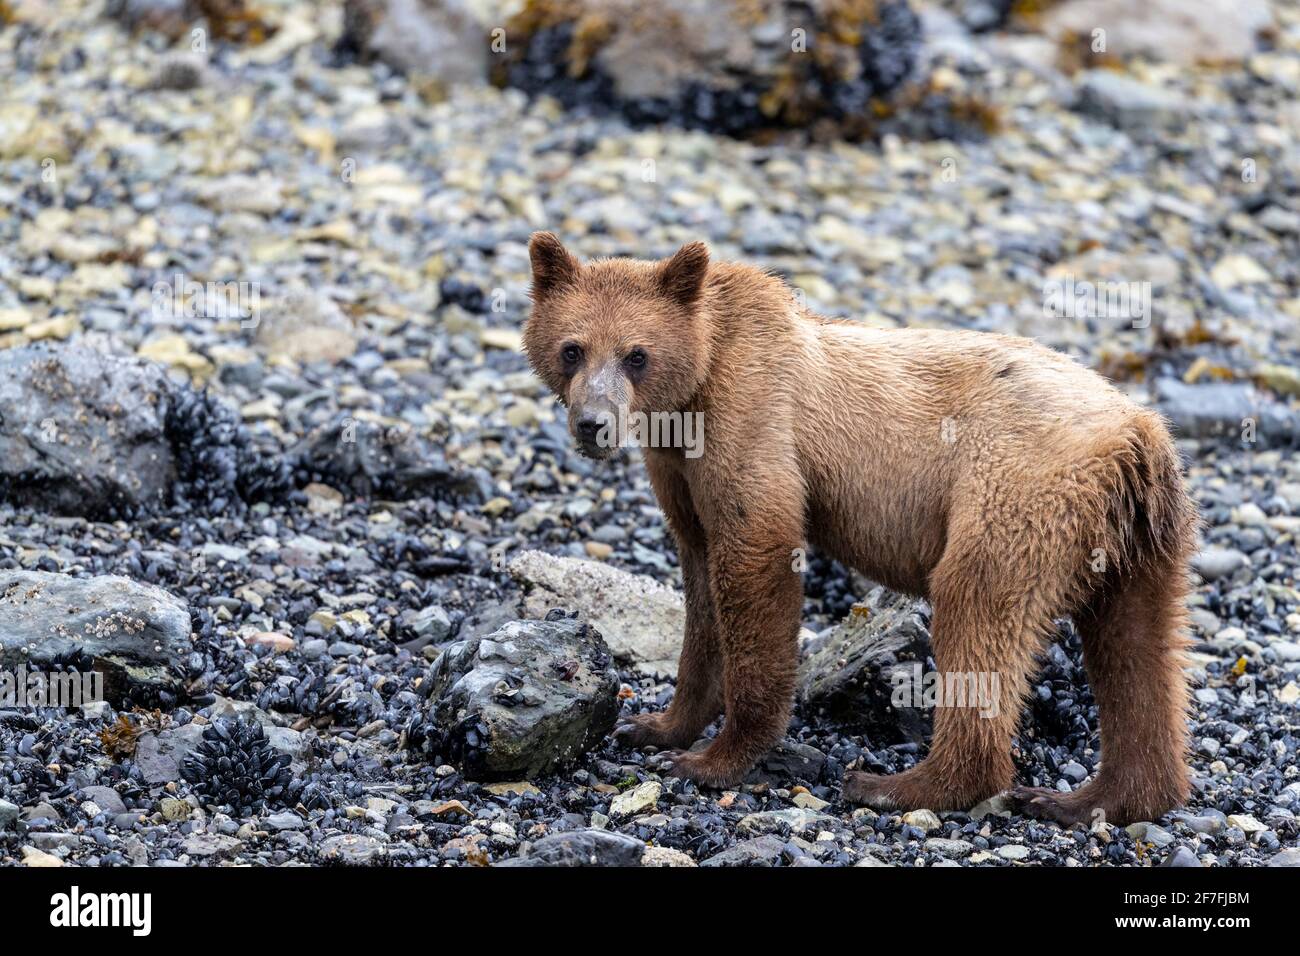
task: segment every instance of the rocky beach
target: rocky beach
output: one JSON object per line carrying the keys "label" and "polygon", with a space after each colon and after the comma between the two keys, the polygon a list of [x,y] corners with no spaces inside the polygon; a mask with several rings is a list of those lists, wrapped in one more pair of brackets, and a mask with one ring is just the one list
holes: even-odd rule
{"label": "rocky beach", "polygon": [[[681,76],[641,57],[620,3],[603,19],[540,3],[0,0],[0,670],[102,676],[103,700],[59,708],[0,696],[0,865],[35,867],[289,865],[482,866],[1300,866],[1300,6],[1293,2],[1003,3],[878,3],[849,24],[849,3],[755,3],[753,16],[713,19],[681,54]],[[1030,336],[1096,369],[1171,421],[1203,523],[1191,619],[1193,797],[1160,820],[1068,830],[1021,815],[1006,796],[957,813],[873,811],[840,799],[844,771],[898,772],[924,757],[930,715],[889,703],[890,674],[931,661],[928,611],[813,553],[806,571],[799,700],[787,737],[736,790],[699,789],[608,736],[619,716],[662,709],[672,697],[684,610],[676,553],[637,452],[594,463],[574,451],[563,414],[520,353],[529,286],[528,236],[551,229],[581,256],[665,257],[690,240],[782,274],[812,310],[880,327],[966,328]],[[1097,771],[1099,732],[1073,626],[1064,620],[1035,684],[1013,752],[1021,783],[1070,791]],[[813,51],[840,37],[853,54],[792,72],[782,52],[804,15]],[[1159,13],[1194,7],[1210,30]],[[682,18],[699,4],[666,2]]]}

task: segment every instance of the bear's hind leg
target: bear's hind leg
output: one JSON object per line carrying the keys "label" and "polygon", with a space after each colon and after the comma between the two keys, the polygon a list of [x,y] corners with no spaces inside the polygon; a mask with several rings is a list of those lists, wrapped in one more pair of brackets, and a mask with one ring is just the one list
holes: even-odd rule
{"label": "bear's hind leg", "polygon": [[1083,640],[1084,662],[1100,714],[1102,766],[1092,781],[1072,793],[1018,787],[1013,793],[1026,812],[1067,825],[1099,819],[1118,825],[1155,818],[1184,802],[1188,794],[1187,743],[1188,689],[1183,667],[1186,579],[1185,564],[1173,559],[1139,567],[1113,587],[1100,592],[1075,619]]}
{"label": "bear's hind leg", "polygon": [[932,648],[942,692],[934,710],[934,728],[929,754],[915,767],[892,776],[852,772],[844,776],[843,797],[850,802],[894,809],[964,810],[1010,787],[1015,778],[1010,748],[1029,683],[1052,629],[1056,588],[1019,579],[1024,569],[1011,569],[984,556],[948,554],[940,563],[932,578]]}

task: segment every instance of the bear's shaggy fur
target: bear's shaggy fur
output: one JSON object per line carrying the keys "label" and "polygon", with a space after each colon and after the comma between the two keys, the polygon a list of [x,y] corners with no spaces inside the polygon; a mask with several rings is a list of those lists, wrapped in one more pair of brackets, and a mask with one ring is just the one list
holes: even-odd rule
{"label": "bear's shaggy fur", "polygon": [[705,424],[703,454],[692,458],[673,448],[646,448],[647,473],[678,545],[687,605],[687,624],[675,696],[666,712],[632,718],[618,729],[632,744],[685,749],[722,713],[725,724],[706,750],[674,754],[673,773],[713,786],[735,785],[786,730],[792,706],[803,590],[794,556],[808,544],[892,588],[929,599],[933,607],[933,654],[940,673],[996,675],[1000,696],[993,709],[939,706],[929,755],[913,769],[890,777],[848,772],[842,790],[847,800],[894,808],[966,809],[1014,784],[1010,745],[1036,663],[1060,616],[1072,615],[1082,635],[1087,672],[1100,710],[1103,765],[1091,782],[1072,793],[1018,788],[1015,794],[1027,811],[1062,822],[1151,819],[1181,803],[1188,794],[1184,608],[1198,517],[1182,486],[1177,453],[1162,420],[1069,358],[1024,339],[964,331],[874,329],[811,315],[782,280],[743,264],[711,263],[704,244],[692,243],[662,263],[609,259],[582,265],[548,232],[531,239],[534,307],[523,337],[532,367],[568,408],[571,429],[586,453],[603,458],[611,448],[592,436],[618,406],[641,412],[701,413]]}

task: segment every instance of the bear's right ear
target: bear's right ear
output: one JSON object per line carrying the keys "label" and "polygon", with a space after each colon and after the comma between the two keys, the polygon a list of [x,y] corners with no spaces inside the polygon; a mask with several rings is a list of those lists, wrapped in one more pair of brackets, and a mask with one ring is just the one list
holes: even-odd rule
{"label": "bear's right ear", "polygon": [[567,251],[559,239],[551,232],[537,232],[530,237],[529,250],[533,276],[532,295],[534,299],[539,299],[575,282],[581,269],[579,261]]}

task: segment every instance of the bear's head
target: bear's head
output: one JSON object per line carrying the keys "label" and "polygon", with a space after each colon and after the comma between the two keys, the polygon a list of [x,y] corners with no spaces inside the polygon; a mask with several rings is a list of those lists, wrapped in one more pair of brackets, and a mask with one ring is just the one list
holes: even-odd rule
{"label": "bear's head", "polygon": [[681,412],[701,387],[709,368],[710,336],[700,301],[709,264],[708,248],[701,242],[688,243],[670,258],[657,263],[613,258],[581,264],[551,232],[534,233],[530,242],[533,308],[524,330],[524,347],[532,368],[568,409],[568,427],[583,455],[605,459],[627,438],[623,425],[630,416]]}

